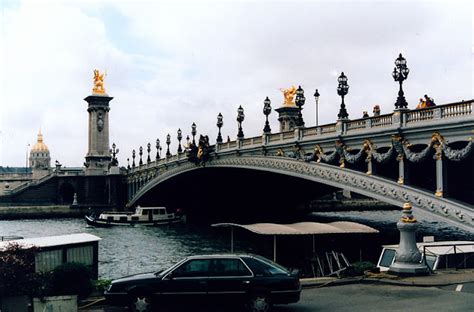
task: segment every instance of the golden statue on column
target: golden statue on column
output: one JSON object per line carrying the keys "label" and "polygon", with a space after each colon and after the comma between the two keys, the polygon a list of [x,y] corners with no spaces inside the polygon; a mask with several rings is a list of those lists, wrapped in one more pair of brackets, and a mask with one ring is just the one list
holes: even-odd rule
{"label": "golden statue on column", "polygon": [[284,99],[284,105],[295,105],[295,103],[293,101],[294,97],[296,93],[296,89],[295,86],[293,86],[287,89],[281,89],[279,90],[283,93]]}
{"label": "golden statue on column", "polygon": [[93,80],[94,86],[92,90],[94,95],[95,94],[105,95],[104,80],[104,76],[107,74],[103,73],[101,74],[98,69],[94,69],[94,75]]}

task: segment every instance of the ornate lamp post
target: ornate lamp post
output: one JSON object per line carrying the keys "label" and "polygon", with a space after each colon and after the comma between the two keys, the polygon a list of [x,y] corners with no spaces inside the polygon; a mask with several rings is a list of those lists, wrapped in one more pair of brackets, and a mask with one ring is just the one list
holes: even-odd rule
{"label": "ornate lamp post", "polygon": [[136,152],[134,148],[132,151],[132,168],[134,168],[136,166],[135,163]]}
{"label": "ornate lamp post", "polygon": [[161,152],[162,148],[160,144],[160,141],[157,137],[156,144],[156,151],[157,149],[156,160],[158,161],[161,157]]}
{"label": "ornate lamp post", "polygon": [[171,155],[170,151],[169,146],[171,142],[171,138],[170,134],[167,134],[166,145],[167,143],[167,150],[166,155],[167,159],[169,157],[171,157]]}
{"label": "ornate lamp post", "polygon": [[299,109],[297,122],[297,126],[300,127],[304,127],[304,123],[302,115],[302,107],[305,103],[304,90],[303,90],[300,85],[296,91],[296,95],[295,102],[296,105]]}
{"label": "ornate lamp post", "polygon": [[193,145],[195,145],[195,136],[197,132],[196,131],[196,125],[193,121],[192,127],[191,125],[192,129],[192,132],[191,132],[193,139]]}
{"label": "ornate lamp post", "polygon": [[110,152],[112,155],[111,165],[114,166],[118,166],[118,161],[116,157],[116,156],[119,152],[119,149],[117,148],[115,143],[112,144],[112,149],[110,149]]}
{"label": "ornate lamp post", "polygon": [[271,102],[269,98],[267,96],[266,99],[264,101],[264,105],[263,112],[266,117],[266,120],[265,125],[263,130],[264,134],[269,134],[271,133],[271,129],[269,125],[268,116],[271,112]]}
{"label": "ornate lamp post", "polygon": [[349,88],[349,86],[347,82],[348,78],[344,75],[343,71],[340,76],[338,78],[338,83],[337,94],[341,96],[342,100],[340,107],[340,110],[338,115],[338,119],[341,120],[346,120],[348,119],[348,115],[347,111],[345,107],[344,98],[345,95],[347,95]]}
{"label": "ornate lamp post", "polygon": [[139,154],[140,158],[139,162],[139,166],[142,166],[143,164],[142,158],[143,152],[143,148],[141,145],[139,148]]}
{"label": "ornate lamp post", "polygon": [[151,150],[151,146],[150,141],[147,145],[147,155],[148,153],[147,159],[147,163],[150,163],[151,161],[150,154]]}
{"label": "ornate lamp post", "polygon": [[398,109],[407,108],[408,104],[404,96],[404,93],[402,88],[402,84],[405,79],[407,79],[407,77],[409,73],[409,69],[406,64],[406,59],[402,57],[404,56],[400,53],[398,58],[395,61],[395,65],[394,69],[392,73],[394,80],[399,82],[399,90],[397,100],[395,104],[396,109]]}
{"label": "ornate lamp post", "polygon": [[188,148],[190,144],[190,139],[188,134],[186,138],[187,146]]}
{"label": "ornate lamp post", "polygon": [[244,112],[244,110],[240,105],[237,111],[238,113],[237,120],[239,125],[238,128],[238,132],[237,137],[238,139],[242,139],[244,138],[244,134],[242,130],[242,122],[243,122],[245,117]]}
{"label": "ornate lamp post", "polygon": [[318,107],[320,94],[319,93],[317,88],[314,94],[316,106],[316,126],[318,126]]}
{"label": "ornate lamp post", "polygon": [[131,168],[129,158],[127,158],[127,170],[130,170]]}
{"label": "ornate lamp post", "polygon": [[218,128],[218,135],[216,141],[218,143],[222,143],[223,140],[221,134],[221,128],[223,125],[223,117],[221,113],[219,113],[217,117],[217,124],[216,124]]}
{"label": "ornate lamp post", "polygon": [[182,153],[181,141],[182,137],[182,132],[180,128],[179,128],[177,132],[177,138],[179,143],[178,144],[178,153]]}

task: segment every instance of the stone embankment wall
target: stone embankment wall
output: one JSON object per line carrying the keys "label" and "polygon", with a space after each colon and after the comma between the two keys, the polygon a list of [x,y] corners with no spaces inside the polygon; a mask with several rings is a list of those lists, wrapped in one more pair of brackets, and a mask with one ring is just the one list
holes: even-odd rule
{"label": "stone embankment wall", "polygon": [[309,210],[316,212],[335,211],[356,211],[379,210],[400,210],[400,208],[389,204],[372,199],[337,199],[335,200],[316,200],[312,201],[309,205]]}
{"label": "stone embankment wall", "polygon": [[24,219],[43,218],[61,218],[78,217],[82,217],[89,212],[87,208],[72,208],[68,205],[55,205],[53,206],[20,206],[0,207],[0,220]]}

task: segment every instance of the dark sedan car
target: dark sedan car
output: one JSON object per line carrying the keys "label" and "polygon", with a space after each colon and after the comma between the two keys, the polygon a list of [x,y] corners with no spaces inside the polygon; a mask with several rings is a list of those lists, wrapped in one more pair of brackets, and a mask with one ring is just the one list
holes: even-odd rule
{"label": "dark sedan car", "polygon": [[186,258],[170,268],[160,272],[135,275],[114,280],[104,295],[109,304],[123,306],[128,305],[132,311],[154,311],[163,306],[185,303],[194,303],[216,304],[224,303],[232,305],[241,304],[247,311],[258,312],[265,312],[270,310],[273,304],[284,304],[297,302],[300,298],[301,286],[297,274],[289,271],[283,267],[261,256],[245,254],[221,254],[217,255],[194,256]]}

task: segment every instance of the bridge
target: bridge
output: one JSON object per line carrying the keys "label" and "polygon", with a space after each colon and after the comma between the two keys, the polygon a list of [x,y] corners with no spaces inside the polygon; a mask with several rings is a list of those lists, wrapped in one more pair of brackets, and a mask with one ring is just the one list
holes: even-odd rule
{"label": "bridge", "polygon": [[[474,230],[474,165],[473,152],[474,120],[472,112],[474,99],[415,110],[400,108],[388,114],[353,120],[341,118],[335,123],[313,127],[296,126],[290,131],[275,133],[265,132],[260,136],[244,138],[239,124],[239,134],[236,140],[225,142],[219,141],[220,129],[217,143],[212,145],[192,143],[184,150],[172,156],[168,148],[165,158],[160,159],[158,149],[156,159],[152,160],[148,143],[148,158],[144,161],[141,147],[137,166],[135,151],[132,156],[132,164],[127,171],[128,207],[138,204],[153,191],[183,175],[213,170],[231,169],[273,174],[312,182],[314,191],[324,186],[345,189],[400,207],[406,202],[410,202],[421,213],[426,213],[463,229]],[[195,151],[199,148],[200,155],[193,154],[193,146]]]}

